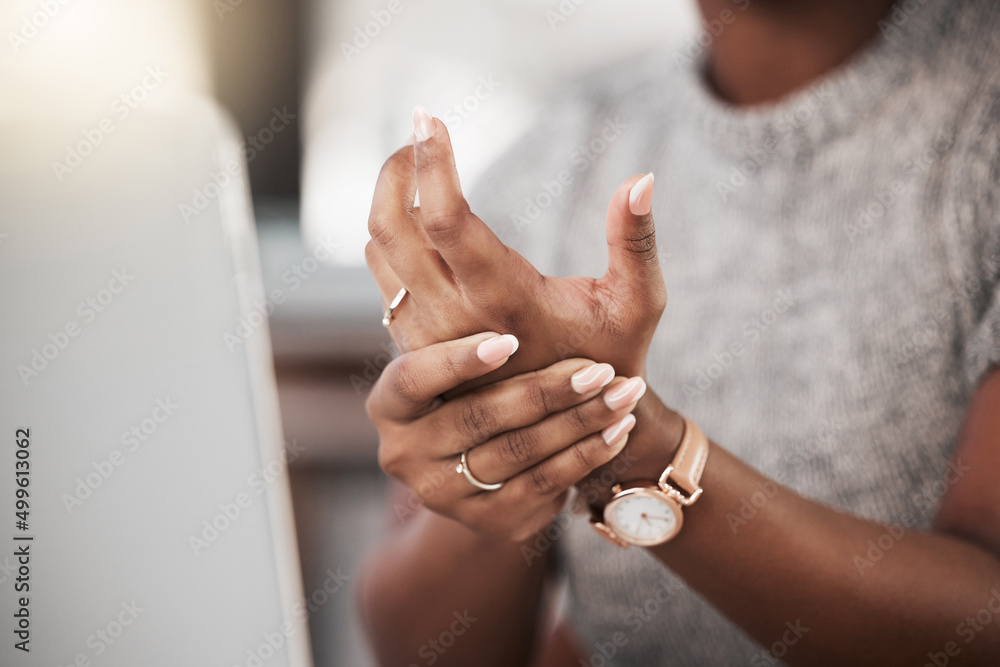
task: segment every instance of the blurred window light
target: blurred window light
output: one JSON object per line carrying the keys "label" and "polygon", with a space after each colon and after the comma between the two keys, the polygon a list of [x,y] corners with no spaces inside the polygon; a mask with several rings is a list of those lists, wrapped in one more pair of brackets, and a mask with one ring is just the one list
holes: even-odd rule
{"label": "blurred window light", "polygon": [[530,125],[553,89],[581,75],[670,41],[693,35],[697,26],[693,0],[637,0],[629,3],[589,2],[582,0],[486,0],[472,3],[460,0],[307,0],[307,63],[302,210],[302,222],[308,245],[329,235],[339,241],[337,263],[363,264],[363,248],[368,239],[366,221],[380,164],[411,135],[410,112],[416,104],[424,104],[447,124],[455,142],[456,157],[465,189]]}
{"label": "blurred window light", "polygon": [[211,81],[205,20],[210,15],[199,0],[6,0],[0,6],[0,24],[3,28],[6,45],[0,51],[0,84],[4,91],[4,99],[0,106],[0,120],[41,115],[68,115],[82,117],[105,113],[111,105],[143,84],[150,68],[162,73],[162,94],[168,91],[211,93]]}

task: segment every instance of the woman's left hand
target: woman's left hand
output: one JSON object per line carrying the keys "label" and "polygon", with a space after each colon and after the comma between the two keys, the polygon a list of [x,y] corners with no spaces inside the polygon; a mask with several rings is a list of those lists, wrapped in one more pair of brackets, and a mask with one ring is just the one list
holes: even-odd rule
{"label": "woman's left hand", "polygon": [[[472,213],[463,195],[446,126],[418,109],[414,114],[417,143],[398,150],[383,166],[377,184],[369,222],[371,237],[366,256],[386,304],[405,286],[409,293],[392,316],[390,331],[402,352],[463,337],[488,328],[512,333],[524,342],[525,355],[464,389],[530,370],[546,367],[562,358],[583,356],[609,363],[626,375],[643,375],[647,349],[666,303],[666,292],[658,261],[651,205],[653,175],[631,177],[615,191],[606,217],[610,268],[602,278],[552,278],[541,275],[527,260],[503,244],[479,218]],[[414,207],[415,193],[419,187],[420,207]]]}

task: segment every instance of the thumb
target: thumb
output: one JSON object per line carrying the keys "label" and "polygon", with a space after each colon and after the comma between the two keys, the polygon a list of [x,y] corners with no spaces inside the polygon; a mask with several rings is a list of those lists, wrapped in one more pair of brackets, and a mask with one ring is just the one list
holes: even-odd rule
{"label": "thumb", "polygon": [[613,196],[607,212],[606,232],[609,254],[609,269],[604,279],[611,288],[644,296],[661,298],[665,290],[657,252],[654,221],[651,209],[651,203],[654,187],[654,175],[650,173],[644,176],[633,176],[620,185]]}

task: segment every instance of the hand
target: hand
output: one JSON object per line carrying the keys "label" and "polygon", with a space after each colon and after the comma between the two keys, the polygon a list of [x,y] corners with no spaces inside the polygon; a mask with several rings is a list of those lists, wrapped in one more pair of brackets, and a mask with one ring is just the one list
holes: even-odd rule
{"label": "hand", "polygon": [[665,405],[653,391],[647,391],[633,412],[638,424],[631,433],[628,444],[614,460],[595,470],[576,485],[585,501],[594,507],[601,508],[614,496],[611,490],[615,484],[639,480],[656,481],[673,459],[677,448],[683,436],[684,427],[683,418]]}
{"label": "hand", "polygon": [[[547,368],[494,383],[448,401],[437,398],[445,391],[502,367],[517,348],[517,338],[485,333],[459,340],[436,344],[400,356],[388,365],[369,396],[366,407],[380,434],[379,461],[384,470],[414,490],[428,508],[460,522],[481,535],[522,540],[548,525],[564,504],[566,491],[595,468],[611,460],[624,447],[635,421],[631,413],[646,387],[642,378],[616,378],[612,367],[582,359],[563,360]],[[504,482],[498,491],[478,491],[456,469],[462,452],[469,450],[467,464],[477,478],[486,483]]]}
{"label": "hand", "polygon": [[[398,308],[389,329],[402,352],[491,328],[514,333],[526,346],[517,360],[500,372],[466,386],[476,386],[525,370],[545,367],[562,357],[583,356],[607,362],[626,375],[642,375],[647,350],[667,299],[658,260],[651,206],[653,175],[631,177],[615,191],[607,215],[609,270],[602,279],[544,277],[523,258],[504,245],[480,219],[472,214],[461,190],[447,128],[418,109],[414,114],[417,142],[398,151],[384,164],[378,180],[368,226],[373,240],[367,247],[367,260],[387,304],[404,285],[410,293]],[[421,207],[414,208],[414,195],[419,187]]]}

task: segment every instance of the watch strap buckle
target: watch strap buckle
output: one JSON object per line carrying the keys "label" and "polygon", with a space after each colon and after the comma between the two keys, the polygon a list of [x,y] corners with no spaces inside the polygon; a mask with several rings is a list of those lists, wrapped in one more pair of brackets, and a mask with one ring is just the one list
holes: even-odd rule
{"label": "watch strap buckle", "polygon": [[696,423],[684,418],[684,433],[673,462],[664,470],[658,481],[659,488],[665,493],[683,506],[690,506],[700,497],[702,490],[699,482],[707,459],[708,451],[707,439]]}
{"label": "watch strap buckle", "polygon": [[685,489],[677,482],[680,480],[671,480],[670,477],[674,470],[673,465],[667,467],[659,479],[657,484],[660,490],[681,505],[686,507],[695,503],[702,493],[703,490],[699,485],[693,489]]}

